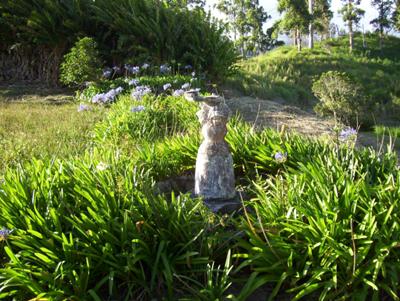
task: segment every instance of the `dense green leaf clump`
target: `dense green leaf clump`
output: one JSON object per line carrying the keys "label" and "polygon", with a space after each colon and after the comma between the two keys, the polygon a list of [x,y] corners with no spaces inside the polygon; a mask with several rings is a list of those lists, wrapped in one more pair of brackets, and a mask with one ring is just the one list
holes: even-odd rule
{"label": "dense green leaf clump", "polygon": [[93,81],[98,78],[102,65],[97,48],[96,42],[91,38],[86,37],[79,40],[75,44],[65,56],[60,68],[60,81],[64,84],[70,86],[83,86],[86,81]]}
{"label": "dense green leaf clump", "polygon": [[400,174],[396,155],[390,151],[378,153],[370,149],[354,150],[353,142],[335,138],[330,143],[269,129],[258,131],[238,118],[231,119],[226,139],[233,155],[237,188],[244,192],[243,209],[237,216],[220,216],[210,213],[198,199],[193,199],[188,192],[176,186],[161,194],[160,184],[176,177],[193,173],[200,136],[195,118],[196,104],[187,102],[180,97],[147,95],[140,100],[133,101],[125,95],[109,106],[108,116],[95,126],[93,146],[84,154],[73,158],[41,161],[35,160],[7,170],[0,185],[0,288],[0,299],[29,299],[36,298],[85,300],[89,296],[95,300],[112,299],[124,300],[145,299],[221,300],[228,297],[243,301],[259,287],[265,285],[266,297],[278,300],[286,298],[332,300],[352,298],[362,300],[391,298],[397,301],[399,296],[400,224]]}
{"label": "dense green leaf clump", "polygon": [[329,71],[322,74],[319,79],[314,82],[312,88],[313,93],[320,101],[315,108],[316,111],[323,115],[327,113],[333,114],[336,120],[344,122],[346,124],[352,124],[357,126],[357,122],[364,123],[366,118],[366,112],[364,112],[367,107],[366,100],[362,90],[362,87],[353,80],[345,73],[334,71]]}
{"label": "dense green leaf clump", "polygon": [[115,104],[105,120],[95,126],[94,132],[96,141],[103,142],[107,142],[113,145],[118,145],[129,138],[133,144],[141,140],[152,142],[158,139],[180,134],[193,133],[193,129],[198,129],[198,122],[194,117],[197,109],[197,105],[189,102],[182,97],[164,96],[158,96],[148,95],[137,101],[132,101],[130,96],[121,97],[117,104]]}

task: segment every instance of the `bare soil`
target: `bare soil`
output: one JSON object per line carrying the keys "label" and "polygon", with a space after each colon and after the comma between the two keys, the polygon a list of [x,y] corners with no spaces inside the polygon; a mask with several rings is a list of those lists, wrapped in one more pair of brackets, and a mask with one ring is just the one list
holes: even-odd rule
{"label": "bare soil", "polygon": [[[284,127],[288,131],[311,137],[323,137],[327,139],[333,138],[335,124],[333,119],[329,118],[323,118],[318,116],[312,111],[307,109],[303,109],[286,103],[280,100],[268,100],[239,95],[238,93],[231,91],[224,91],[226,102],[233,114],[238,114],[246,121],[252,123],[256,127],[261,129],[267,127],[280,130]],[[357,147],[371,147],[378,151],[385,151],[389,142],[388,138],[383,140],[371,132],[359,132],[357,140]],[[400,161],[400,143],[393,143],[395,151],[397,152]]]}

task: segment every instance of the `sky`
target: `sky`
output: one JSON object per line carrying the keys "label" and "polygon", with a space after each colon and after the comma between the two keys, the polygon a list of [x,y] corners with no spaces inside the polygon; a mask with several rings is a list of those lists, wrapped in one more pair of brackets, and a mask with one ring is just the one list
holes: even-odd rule
{"label": "sky", "polygon": [[[372,31],[373,29],[371,25],[370,26],[370,21],[375,18],[377,14],[375,10],[371,5],[371,0],[362,0],[360,7],[365,10],[365,14],[363,18],[360,22],[360,28],[364,27],[365,31]],[[273,24],[275,20],[279,19],[281,17],[277,11],[277,0],[260,0],[260,5],[263,6],[265,10],[272,18],[268,20],[266,26],[268,27]],[[334,15],[332,22],[336,24],[341,28],[346,28],[342,20],[340,14],[339,16],[338,11],[342,5],[341,0],[332,0],[332,5],[331,10],[333,11]],[[212,7],[218,0],[206,0],[207,6]],[[213,14],[216,11],[212,9]],[[218,16],[218,14],[215,15]]]}

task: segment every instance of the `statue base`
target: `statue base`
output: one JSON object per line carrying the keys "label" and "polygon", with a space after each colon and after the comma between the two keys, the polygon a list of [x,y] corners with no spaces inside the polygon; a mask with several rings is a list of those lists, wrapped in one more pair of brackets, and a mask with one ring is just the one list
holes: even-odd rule
{"label": "statue base", "polygon": [[230,214],[241,209],[242,207],[242,202],[238,193],[237,193],[235,197],[234,198],[226,199],[209,198],[205,199],[198,195],[192,194],[192,197],[195,197],[202,198],[204,205],[210,209],[213,213],[218,214]]}

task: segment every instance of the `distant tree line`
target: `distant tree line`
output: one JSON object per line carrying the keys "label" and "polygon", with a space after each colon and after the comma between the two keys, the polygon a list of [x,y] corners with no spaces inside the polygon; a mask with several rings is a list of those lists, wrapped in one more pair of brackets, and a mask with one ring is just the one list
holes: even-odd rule
{"label": "distant tree line", "polygon": [[138,63],[147,62],[157,64],[172,62],[192,65],[198,69],[216,76],[230,67],[237,57],[233,44],[225,33],[225,25],[214,20],[203,10],[204,0],[33,0],[1,0],[0,5],[0,79],[34,79],[57,84],[60,62],[63,56],[78,39],[86,36],[93,37],[96,41],[105,63],[119,65],[126,63]]}
{"label": "distant tree line", "polygon": [[[219,10],[227,16],[227,22],[234,40],[237,48],[244,58],[247,53],[258,53],[268,50],[277,45],[276,37],[278,32],[283,32],[292,35],[294,43],[300,52],[302,48],[302,37],[308,34],[308,44],[309,48],[313,48],[314,44],[314,37],[316,33],[322,38],[326,38],[331,36],[332,25],[331,21],[333,14],[331,7],[331,0],[278,0],[278,12],[282,13],[282,18],[275,23],[270,29],[263,29],[263,25],[270,17],[268,13],[260,5],[258,0],[220,0],[216,6]],[[376,30],[379,35],[381,48],[382,47],[385,34],[390,30],[394,28],[400,31],[400,0],[371,0],[372,6],[377,10],[378,16],[370,22]],[[349,38],[349,49],[351,53],[353,49],[353,36],[357,26],[365,12],[360,6],[361,0],[342,0],[342,6],[339,11],[347,27]]]}

